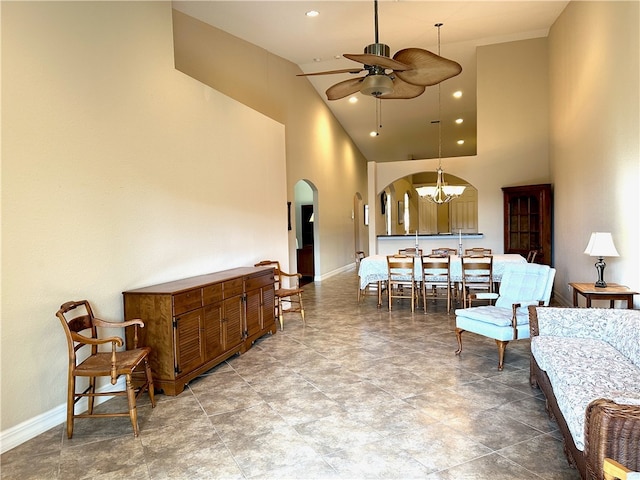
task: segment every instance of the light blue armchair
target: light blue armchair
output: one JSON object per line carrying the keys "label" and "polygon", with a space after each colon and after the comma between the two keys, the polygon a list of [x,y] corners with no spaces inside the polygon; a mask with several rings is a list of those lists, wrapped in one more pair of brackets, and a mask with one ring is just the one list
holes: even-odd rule
{"label": "light blue armchair", "polygon": [[504,355],[506,347],[509,341],[530,337],[529,326],[529,319],[527,307],[531,305],[541,305],[548,306],[552,290],[556,270],[546,265],[541,265],[530,263],[509,265],[503,274],[497,298],[494,305],[479,306],[470,308],[456,309],[456,336],[459,348],[455,352],[458,356],[462,350],[462,333],[467,331],[492,338],[496,341],[499,357],[498,370],[502,370],[504,365]]}

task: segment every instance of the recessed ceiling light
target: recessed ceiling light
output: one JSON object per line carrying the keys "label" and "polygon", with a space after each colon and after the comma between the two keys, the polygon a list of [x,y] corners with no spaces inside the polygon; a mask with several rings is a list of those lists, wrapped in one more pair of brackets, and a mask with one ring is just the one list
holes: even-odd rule
{"label": "recessed ceiling light", "polygon": [[458,145],[462,145],[466,142],[463,140],[458,140],[457,143]]}
{"label": "recessed ceiling light", "polygon": [[462,97],[462,91],[457,91],[453,93],[453,97],[458,98]]}
{"label": "recessed ceiling light", "polygon": [[310,10],[305,13],[306,16],[311,17],[317,17],[319,14],[319,12],[315,10]]}
{"label": "recessed ceiling light", "polygon": [[455,123],[458,124],[462,124],[464,120],[461,118],[459,118],[455,120]]}
{"label": "recessed ceiling light", "polygon": [[321,60],[322,59],[317,57],[313,59],[315,63],[316,62],[320,62]]}
{"label": "recessed ceiling light", "polygon": [[358,98],[355,96],[351,96],[348,101],[353,104],[358,102]]}
{"label": "recessed ceiling light", "polygon": [[369,135],[372,137],[376,137],[380,134],[376,131],[371,131]]}

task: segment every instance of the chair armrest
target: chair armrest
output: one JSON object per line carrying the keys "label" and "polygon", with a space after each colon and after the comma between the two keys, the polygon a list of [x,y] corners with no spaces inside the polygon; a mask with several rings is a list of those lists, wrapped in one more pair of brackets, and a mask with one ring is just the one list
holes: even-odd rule
{"label": "chair armrest", "polygon": [[120,322],[112,322],[104,320],[94,317],[93,321],[95,325],[100,327],[107,328],[122,328],[135,325],[139,325],[140,327],[144,327],[144,322],[140,319],[134,319],[126,321]]}
{"label": "chair armrest", "polygon": [[479,293],[473,293],[468,296],[472,299],[483,300],[494,300],[499,298],[499,294],[494,292],[481,292]]}
{"label": "chair armrest", "polygon": [[99,345],[111,343],[113,344],[113,348],[114,346],[121,347],[124,343],[122,338],[116,336],[97,339],[84,336],[75,332],[71,332],[71,336],[74,341],[84,344],[95,345]]}
{"label": "chair armrest", "polygon": [[298,273],[291,273],[283,272],[281,269],[280,272],[279,272],[281,276],[289,277],[293,277],[302,278],[302,274]]}
{"label": "chair armrest", "polygon": [[144,322],[140,319],[134,319],[126,321],[120,322],[111,322],[100,319],[94,317],[94,325],[99,327],[110,328],[123,328],[131,326],[135,327],[134,328],[134,332],[133,347],[134,349],[138,347],[138,326],[144,327]]}
{"label": "chair armrest", "polygon": [[516,339],[518,338],[517,333],[517,309],[528,305],[530,312],[531,306],[541,306],[545,305],[543,301],[532,301],[530,302],[520,302],[512,304],[512,319],[511,319],[513,331],[513,338]]}

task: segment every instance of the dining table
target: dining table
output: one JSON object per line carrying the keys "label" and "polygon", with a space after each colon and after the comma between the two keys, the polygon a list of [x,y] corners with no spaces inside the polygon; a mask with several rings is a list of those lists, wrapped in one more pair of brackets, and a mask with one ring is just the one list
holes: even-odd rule
{"label": "dining table", "polygon": [[[372,255],[362,259],[358,270],[360,290],[365,290],[371,284],[378,283],[378,306],[381,306],[381,283],[388,280],[387,255]],[[518,254],[493,254],[493,280],[496,284],[500,282],[505,269],[508,265],[526,263],[526,259],[522,256]],[[462,269],[461,258],[457,255],[450,255],[450,283],[462,283]],[[415,262],[415,278],[418,282],[422,280],[422,272],[420,258],[418,255]]]}

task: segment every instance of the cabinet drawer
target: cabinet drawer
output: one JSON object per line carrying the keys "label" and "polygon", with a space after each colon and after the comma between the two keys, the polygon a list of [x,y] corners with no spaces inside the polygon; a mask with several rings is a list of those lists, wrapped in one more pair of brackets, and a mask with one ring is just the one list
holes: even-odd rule
{"label": "cabinet drawer", "polygon": [[224,282],[223,290],[224,298],[227,299],[238,295],[242,295],[243,291],[243,278],[237,278]]}
{"label": "cabinet drawer", "polygon": [[173,299],[174,315],[179,315],[182,313],[187,312],[193,310],[202,306],[202,298],[201,289],[194,289],[174,296]]}
{"label": "cabinet drawer", "polygon": [[217,283],[219,284],[209,285],[203,288],[203,305],[210,305],[222,301],[223,297],[223,287],[222,283]]}
{"label": "cabinet drawer", "polygon": [[246,278],[246,291],[252,290],[273,284],[274,282],[274,278],[273,271],[251,277]]}

